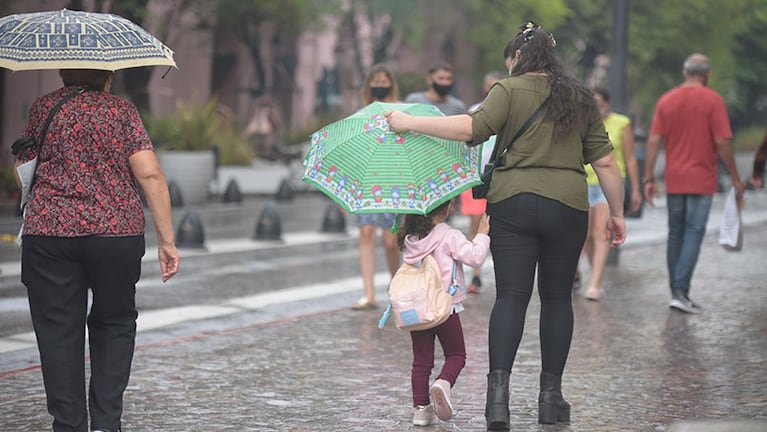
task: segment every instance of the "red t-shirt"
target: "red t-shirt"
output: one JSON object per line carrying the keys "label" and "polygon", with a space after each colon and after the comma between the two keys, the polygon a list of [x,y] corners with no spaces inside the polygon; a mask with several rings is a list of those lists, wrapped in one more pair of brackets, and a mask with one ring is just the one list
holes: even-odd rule
{"label": "red t-shirt", "polygon": [[[135,106],[120,98],[102,91],[86,91],[64,103],[50,124],[37,166],[36,179],[26,209],[23,234],[62,237],[77,237],[94,235],[111,236],[137,235],[144,233],[145,223],[144,212],[136,184],[127,159],[137,151],[153,149],[152,144]],[[50,111],[61,98],[73,91],[77,87],[65,87],[37,99],[31,106],[24,135],[33,137],[40,142],[41,131]],[[35,157],[35,150],[29,147],[18,156],[22,162]]]}
{"label": "red t-shirt", "polygon": [[666,193],[677,194],[689,194],[712,195],[717,191],[717,157],[715,139],[728,139],[733,137],[724,101],[719,94],[705,86],[679,86],[665,93],[657,103],[650,134],[662,136],[665,142],[666,161],[665,172]]}

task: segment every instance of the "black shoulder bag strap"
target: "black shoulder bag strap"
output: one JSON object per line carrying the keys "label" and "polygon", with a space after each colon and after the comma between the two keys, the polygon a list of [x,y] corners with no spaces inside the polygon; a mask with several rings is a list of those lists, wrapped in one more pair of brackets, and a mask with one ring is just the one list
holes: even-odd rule
{"label": "black shoulder bag strap", "polygon": [[[511,146],[520,136],[526,132],[529,128],[540,116],[551,97],[550,94],[544,101],[536,110],[520,129],[511,139],[508,144],[500,154],[491,162],[492,167],[491,171],[498,167],[501,163],[505,155]],[[489,167],[485,167],[485,171],[486,173]]]}
{"label": "black shoulder bag strap", "polygon": [[63,97],[50,111],[42,130],[40,141],[36,149],[36,156],[38,159],[38,163],[35,168],[30,184],[30,195],[34,186],[36,178],[36,170],[39,165],[41,153],[46,137],[48,129],[55,115],[61,108],[64,104],[75,96],[84,93],[87,89],[81,87]]}

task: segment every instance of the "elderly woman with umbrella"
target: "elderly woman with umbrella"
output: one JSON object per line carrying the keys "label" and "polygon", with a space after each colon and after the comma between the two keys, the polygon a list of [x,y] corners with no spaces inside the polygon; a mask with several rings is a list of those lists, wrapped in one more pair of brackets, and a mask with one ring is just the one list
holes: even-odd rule
{"label": "elderly woman with umbrella", "polygon": [[[32,320],[38,344],[49,413],[53,416],[53,431],[120,431],[124,389],[128,384],[135,343],[137,311],[135,301],[136,284],[141,275],[141,259],[145,252],[145,217],[137,185],[143,189],[155,227],[163,282],[177,274],[180,258],[175,246],[168,189],[150,140],[134,105],[109,93],[114,69],[153,64],[173,65],[172,52],[135,24],[114,15],[64,11],[16,15],[0,19],[5,41],[25,43],[26,53],[15,60],[4,55],[0,66],[12,69],[59,69],[64,87],[38,98],[30,109],[23,139],[13,146],[18,166],[34,161],[31,173],[20,180],[29,185],[25,201],[22,237],[22,281],[27,288]],[[86,323],[89,337],[91,377],[86,405],[84,356]],[[120,36],[93,33],[107,29],[120,32]],[[109,49],[101,47],[99,40],[110,40]],[[69,45],[52,43],[65,36]],[[92,294],[92,304],[88,312],[88,289]],[[129,52],[140,57],[131,63]],[[53,31],[44,35],[34,33],[43,31]],[[53,24],[67,22],[67,27]]]}

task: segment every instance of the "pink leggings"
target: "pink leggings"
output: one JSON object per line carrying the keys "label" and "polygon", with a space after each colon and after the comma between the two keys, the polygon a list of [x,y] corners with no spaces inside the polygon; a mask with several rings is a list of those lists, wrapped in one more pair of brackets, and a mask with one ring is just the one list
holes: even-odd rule
{"label": "pink leggings", "polygon": [[458,313],[453,313],[444,323],[432,329],[410,332],[412,342],[413,358],[411,377],[413,400],[414,406],[425,406],[430,404],[429,391],[429,380],[434,364],[435,336],[439,339],[445,358],[442,370],[436,379],[443,379],[449,382],[452,389],[466,361],[466,352],[462,327]]}

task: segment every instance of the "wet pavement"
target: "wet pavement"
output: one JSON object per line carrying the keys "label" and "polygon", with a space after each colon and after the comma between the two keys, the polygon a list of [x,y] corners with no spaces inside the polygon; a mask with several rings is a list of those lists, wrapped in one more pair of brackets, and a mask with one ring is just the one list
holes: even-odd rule
{"label": "wet pavement", "polygon": [[[178,289],[197,283],[196,292],[181,303],[211,305],[227,311],[199,315],[160,326],[140,326],[130,385],[126,393],[123,431],[485,431],[484,409],[487,362],[487,322],[494,297],[491,260],[482,268],[486,287],[465,302],[466,309],[461,315],[467,344],[467,364],[454,389],[455,418],[432,427],[413,427],[409,374],[411,357],[408,335],[389,325],[381,331],[376,325],[381,310],[360,312],[348,308],[361,292],[353,264],[346,270],[334,268],[355,254],[353,238],[329,240],[325,237],[310,246],[297,246],[291,237],[280,246],[246,245],[245,251],[225,253],[186,252],[193,276],[170,288]],[[705,430],[698,422],[683,428],[682,423],[702,421],[711,430],[767,430],[767,272],[767,191],[746,196],[744,252],[725,252],[716,242],[721,198],[718,194],[693,282],[692,297],[705,308],[702,315],[686,315],[670,310],[665,263],[665,208],[647,208],[642,219],[628,220],[630,242],[621,247],[619,265],[607,268],[603,301],[587,302],[577,292],[574,298],[575,335],[563,382],[564,395],[573,406],[571,425],[537,425],[537,389],[540,366],[538,331],[539,303],[534,295],[528,311],[525,333],[511,379],[512,431],[638,431]],[[0,431],[35,431],[50,430],[36,350],[28,347],[0,353]],[[277,288],[279,299],[267,286],[248,290],[264,272],[257,264],[301,260],[303,247],[313,247],[319,263],[282,272],[289,282]],[[178,313],[168,302],[142,308],[142,316]],[[386,275],[377,274],[378,299],[385,298]],[[140,296],[159,287],[151,282],[139,287]],[[222,249],[225,242],[210,241],[210,250]],[[718,426],[743,420],[753,426]],[[223,294],[217,299],[203,293],[204,288]],[[240,256],[233,269],[222,264]],[[587,279],[589,266],[581,266]],[[466,225],[457,217],[456,226]]]}
{"label": "wet pavement", "polygon": [[[470,297],[462,314],[468,351],[467,364],[454,389],[455,418],[432,428],[411,426],[408,336],[389,325],[382,331],[375,326],[379,311],[358,312],[347,309],[349,298],[330,299],[321,307],[314,300],[251,311],[172,330],[140,334],[131,381],[125,396],[124,431],[323,431],[484,430],[483,410],[487,361],[487,320],[494,293],[487,287],[478,295]],[[767,428],[767,339],[767,303],[764,266],[767,258],[767,224],[747,228],[748,253],[730,253],[717,246],[713,237],[707,236],[691,294],[705,309],[704,315],[686,315],[669,310],[663,255],[656,244],[624,249],[621,266],[608,269],[606,294],[602,302],[589,302],[577,295],[574,300],[576,320],[573,344],[562,386],[573,408],[571,425],[542,426],[537,424],[537,382],[539,370],[538,301],[531,301],[525,333],[511,381],[512,431],[664,431],[674,423],[695,420],[758,421]],[[39,368],[32,364],[25,369],[1,373],[0,422],[3,431],[44,430],[48,424]],[[485,279],[491,282],[490,266],[485,266]]]}

